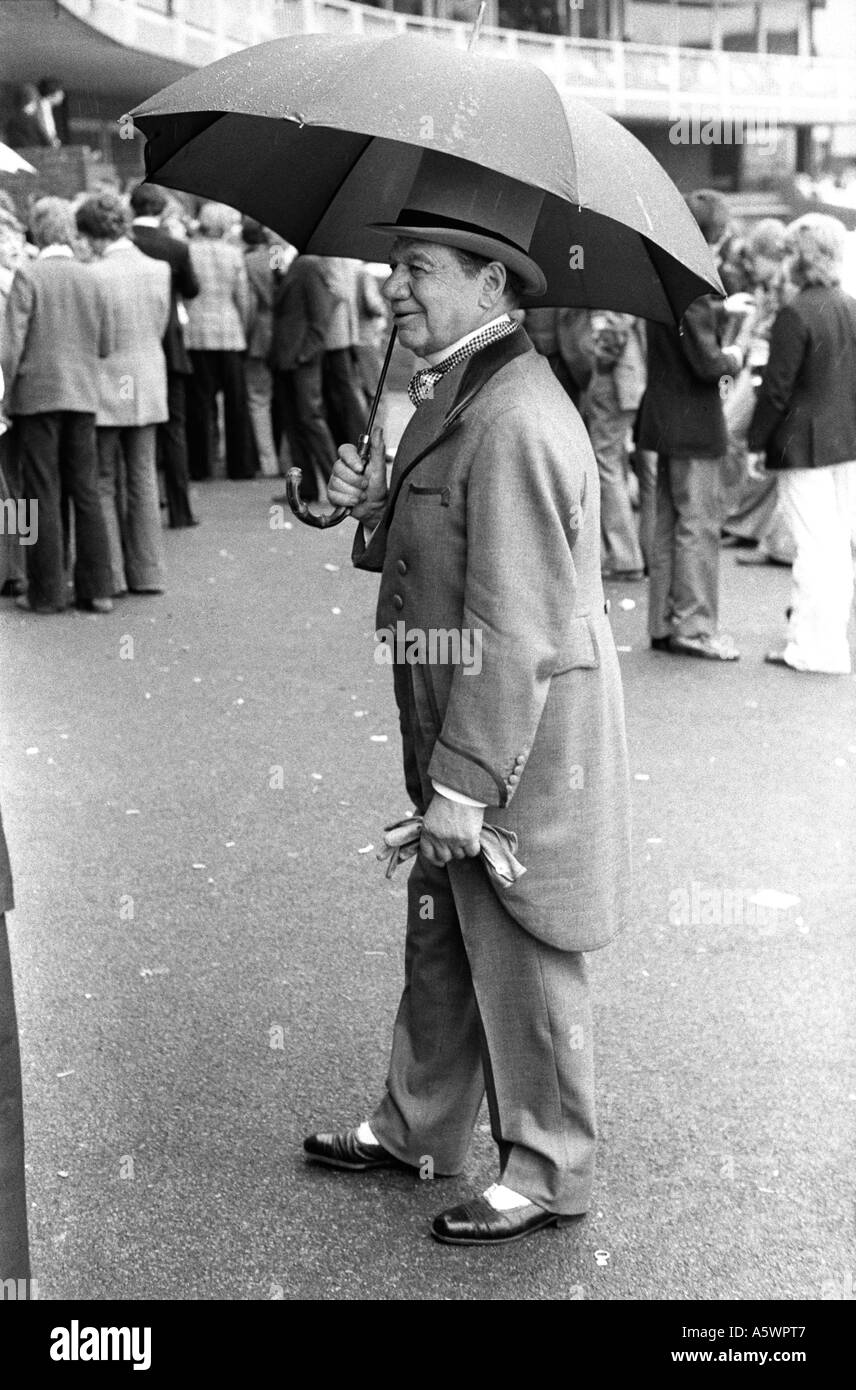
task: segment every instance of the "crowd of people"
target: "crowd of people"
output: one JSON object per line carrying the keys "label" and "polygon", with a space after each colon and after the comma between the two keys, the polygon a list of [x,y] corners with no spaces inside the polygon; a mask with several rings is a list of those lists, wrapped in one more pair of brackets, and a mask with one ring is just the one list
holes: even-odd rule
{"label": "crowd of people", "polygon": [[[281,476],[293,463],[303,469],[303,497],[323,500],[338,448],[363,433],[390,316],[374,274],[358,261],[303,255],[258,223],[221,204],[204,203],[195,215],[163,189],[141,183],[127,200],[110,191],[76,200],[42,199],[31,208],[26,232],[9,202],[0,206],[0,357],[5,379],[4,413],[12,427],[0,441],[3,497],[38,500],[38,539],[25,549],[8,545],[4,591],[30,610],[55,612],[68,605],[67,561],[74,552],[74,601],[92,611],[109,611],[117,594],[162,592],[165,582],[161,510],[172,528],[196,526],[188,484],[224,474],[232,479]],[[604,579],[650,583],[649,632],[654,650],[729,662],[740,654],[719,626],[719,561],[722,546],[738,546],[737,563],[792,566],[793,590],[785,642],[767,658],[800,671],[850,672],[848,625],[853,588],[852,539],[856,491],[856,302],[840,286],[846,234],[836,219],[812,213],[788,225],[768,217],[737,236],[723,195],[702,189],[686,199],[718,265],[729,298],[696,300],[677,330],[612,311],[528,309],[525,329],[583,416],[596,455],[601,487],[601,560]]]}
{"label": "crowd of people", "polygon": [[30,612],[55,613],[69,606],[68,561],[73,554],[73,601],[86,611],[109,612],[117,595],[162,593],[165,581],[161,510],[172,528],[196,526],[188,484],[218,476],[221,462],[229,479],[279,477],[294,463],[303,469],[305,498],[321,498],[339,446],[360,436],[379,370],[378,346],[388,319],[376,280],[359,261],[303,256],[264,227],[220,204],[204,203],[194,218],[162,189],[141,183],[127,199],[110,190],[73,201],[45,197],[32,205],[25,230],[10,201],[0,202],[0,357],[5,387],[0,462],[4,500],[37,504],[38,529],[23,547],[5,532],[5,593]]}
{"label": "crowd of people", "polygon": [[793,582],[784,643],[766,654],[767,662],[805,672],[848,674],[852,668],[848,631],[853,595],[853,548],[856,524],[856,300],[843,289],[846,230],[834,217],[811,213],[787,224],[766,217],[738,236],[732,228],[726,199],[714,190],[698,190],[686,199],[711,250],[729,297],[699,299],[687,310],[679,330],[614,313],[582,315],[576,310],[536,311],[530,332],[586,418],[600,476],[603,578],[633,582],[649,577],[648,619],[653,650],[720,661],[739,659],[733,639],[719,630],[719,565],[722,546],[738,546],[737,563],[792,566]]}

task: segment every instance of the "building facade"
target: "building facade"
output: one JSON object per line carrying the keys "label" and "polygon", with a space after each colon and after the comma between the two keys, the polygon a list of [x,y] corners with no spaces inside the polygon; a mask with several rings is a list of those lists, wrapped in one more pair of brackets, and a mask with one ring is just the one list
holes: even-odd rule
{"label": "building facade", "polygon": [[[856,51],[840,47],[841,26],[833,20],[837,5],[856,11],[854,0],[668,0],[487,0],[486,21],[479,39],[480,52],[526,57],[545,69],[561,92],[586,98],[626,124],[660,160],[682,189],[707,184],[750,201],[780,202],[796,172],[810,171],[856,128]],[[68,91],[72,136],[126,176],[140,169],[140,147],[120,118],[131,106],[185,72],[248,45],[294,32],[379,34],[410,31],[465,47],[478,0],[379,0],[374,4],[355,4],[348,0],[5,0],[0,9],[2,102],[8,114],[16,84],[56,73]]]}

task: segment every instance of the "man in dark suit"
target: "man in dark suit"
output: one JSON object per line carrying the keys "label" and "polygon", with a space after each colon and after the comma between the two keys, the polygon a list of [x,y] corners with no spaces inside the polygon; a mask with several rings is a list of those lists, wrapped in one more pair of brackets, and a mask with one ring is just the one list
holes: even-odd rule
{"label": "man in dark suit", "polygon": [[130,202],[134,217],[131,230],[131,237],[140,250],[150,257],[166,261],[171,270],[171,292],[170,315],[163,344],[167,367],[167,397],[168,419],[158,426],[157,446],[160,465],[163,471],[170,528],[182,528],[198,524],[192,513],[188,490],[189,481],[186,433],[186,379],[192,372],[192,364],[185,346],[179,308],[179,295],[182,301],[194,298],[199,292],[199,283],[192,265],[188,246],[164,230],[158,223],[167,203],[165,193],[154,185],[142,183],[131,194]]}
{"label": "man in dark suit", "polygon": [[17,95],[17,105],[14,113],[7,123],[6,130],[6,141],[14,149],[19,149],[50,145],[50,140],[40,120],[39,110],[40,102],[40,92],[34,83],[27,83],[22,85]]}
{"label": "man in dark suit", "polygon": [[[650,563],[649,632],[653,649],[723,661],[738,660],[739,654],[730,639],[718,633],[718,595],[722,468],[727,449],[727,434],[722,401],[724,383],[731,383],[743,366],[744,348],[738,343],[723,348],[721,342],[724,319],[713,295],[691,303],[678,330],[652,322],[647,325],[648,383],[640,411],[636,446],[658,453],[655,535]],[[709,202],[701,193],[686,198],[709,244],[713,246],[716,229],[708,219]]]}
{"label": "man in dark suit", "polygon": [[278,450],[283,431],[287,436],[293,464],[303,470],[302,494],[308,501],[319,497],[319,487],[329,479],[336,456],[336,448],[326,415],[323,394],[323,367],[327,330],[338,301],[330,288],[324,258],[302,254],[297,257],[275,287],[271,364],[274,374],[274,407],[275,441]]}

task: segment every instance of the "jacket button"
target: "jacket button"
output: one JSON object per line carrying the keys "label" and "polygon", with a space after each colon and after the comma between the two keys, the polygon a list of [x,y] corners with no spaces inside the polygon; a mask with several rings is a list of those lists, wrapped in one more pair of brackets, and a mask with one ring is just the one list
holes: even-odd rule
{"label": "jacket button", "polygon": [[408,569],[407,562],[403,559],[399,559],[397,563],[397,570],[399,574],[404,575],[407,573]]}
{"label": "jacket button", "polygon": [[404,598],[396,592],[392,597],[393,606],[398,610],[404,609]]}
{"label": "jacket button", "polygon": [[516,786],[520,779],[520,774],[516,772],[509,775],[508,782],[509,786]]}

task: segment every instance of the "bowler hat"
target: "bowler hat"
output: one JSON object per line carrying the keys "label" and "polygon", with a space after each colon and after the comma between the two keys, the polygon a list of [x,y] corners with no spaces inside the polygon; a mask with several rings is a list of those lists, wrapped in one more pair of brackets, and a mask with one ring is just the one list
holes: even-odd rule
{"label": "bowler hat", "polygon": [[544,191],[510,179],[494,171],[426,149],[422,155],[409,194],[394,223],[371,223],[372,229],[406,238],[440,244],[498,261],[519,276],[529,296],[543,295],[547,286],[545,274],[528,253],[544,197]]}

